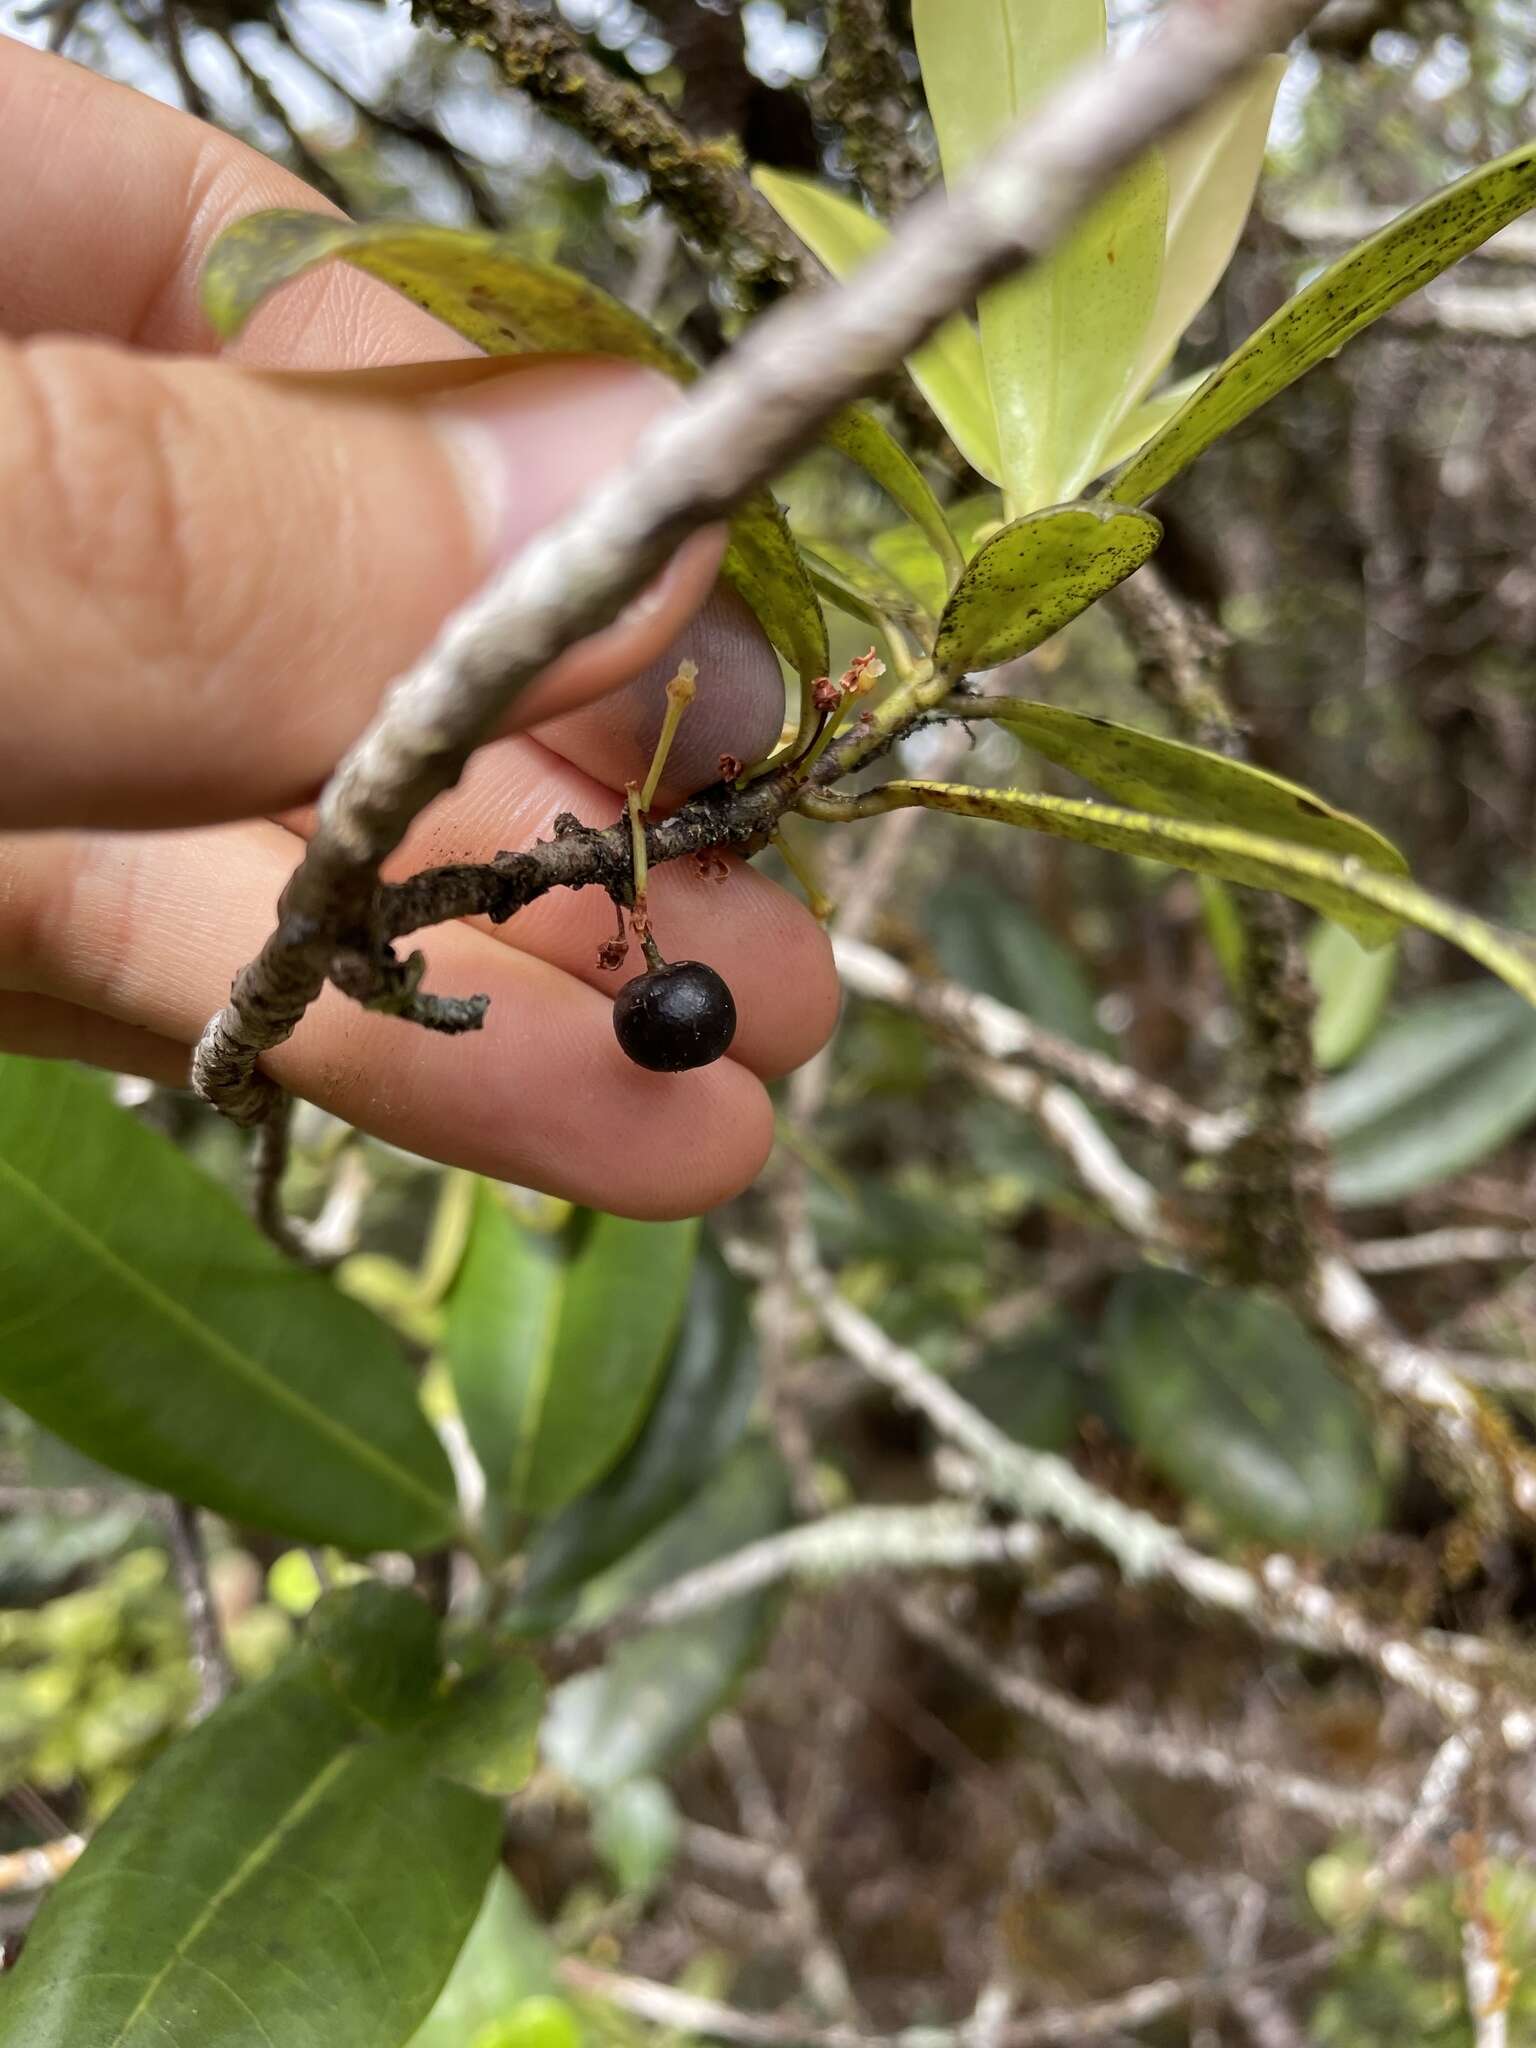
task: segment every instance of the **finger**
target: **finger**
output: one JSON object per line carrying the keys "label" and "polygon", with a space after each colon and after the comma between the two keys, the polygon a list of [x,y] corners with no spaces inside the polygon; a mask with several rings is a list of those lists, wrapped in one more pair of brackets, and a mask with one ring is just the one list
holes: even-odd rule
{"label": "finger", "polygon": [[[264,208],[287,207],[334,214],[330,203],[255,151],[199,121],[53,55],[0,36],[0,246],[6,253],[0,294],[0,333],[19,338],[44,332],[109,337],[167,353],[209,349],[215,340],[199,305],[198,280],[210,244],[230,222]],[[246,361],[331,368],[473,352],[443,326],[381,285],[346,266],[332,266],[296,284],[258,314],[237,350]]]}
{"label": "finger", "polygon": [[[0,344],[0,709],[5,719],[8,773],[0,787],[0,823],[151,825],[247,816],[304,800],[367,721],[385,684],[421,652],[449,611],[614,464],[676,395],[662,378],[625,366],[572,361],[527,363],[411,406],[302,379],[291,384],[219,364],[137,357],[95,343]],[[608,629],[570,652],[528,695],[526,716],[579,704],[633,674],[661,652],[711,588],[719,543],[696,536],[663,579]]]}
{"label": "finger", "polygon": [[[836,1024],[840,992],[827,936],[802,903],[736,857],[707,873],[686,857],[652,868],[647,891],[656,940],[669,960],[703,959],[724,977],[733,994],[739,1022],[730,1055],[764,1078],[778,1077],[803,1063],[823,1046]],[[462,861],[485,862],[500,848],[524,848],[552,835],[555,816],[569,811],[587,824],[611,824],[622,809],[622,799],[525,736],[482,749],[458,787],[420,818],[386,867],[387,877],[400,880],[424,867]],[[615,908],[603,890],[551,890],[499,927],[476,920],[476,928],[560,968],[610,998],[647,964],[638,946],[632,946],[621,971],[603,969],[598,948],[615,934]]]}
{"label": "finger", "polygon": [[[370,1013],[328,990],[290,1041],[262,1062],[280,1083],[358,1127],[412,1152],[627,1215],[659,1217],[697,1213],[739,1192],[759,1171],[772,1138],[772,1111],[760,1083],[731,1059],[691,1074],[661,1077],[633,1066],[616,1046],[608,1001],[557,969],[459,924],[422,935],[431,988],[492,996],[485,1029],[454,1040]],[[255,950],[270,921],[270,905],[294,863],[299,842],[277,825],[250,825],[166,834],[15,835],[0,841],[0,955],[12,984],[190,1045],[227,991],[232,965]]]}
{"label": "finger", "polygon": [[679,723],[658,788],[658,802],[664,807],[720,780],[733,759],[745,765],[763,758],[778,739],[785,717],[785,688],[778,659],[748,606],[722,585],[662,654],[620,691],[535,728],[542,744],[616,791],[646,775],[667,711],[667,685],[684,659],[692,661],[698,672],[695,697]]}
{"label": "finger", "polygon": [[75,1061],[119,1073],[136,1074],[167,1087],[186,1087],[189,1077],[189,1048],[163,1036],[58,999],[40,995],[0,992],[0,1052]]}

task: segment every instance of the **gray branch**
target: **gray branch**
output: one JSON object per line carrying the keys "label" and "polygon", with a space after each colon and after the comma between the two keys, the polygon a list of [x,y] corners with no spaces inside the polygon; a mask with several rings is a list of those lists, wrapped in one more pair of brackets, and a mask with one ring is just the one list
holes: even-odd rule
{"label": "gray branch", "polygon": [[[990,283],[1048,254],[1083,211],[1143,150],[1198,110],[1262,51],[1280,46],[1313,17],[1319,0],[1257,0],[1216,10],[1190,0],[1132,57],[1082,73],[1016,130],[947,201],[936,197],[916,206],[886,250],[841,291],[800,296],[771,311],[575,513],[548,529],[451,619],[427,655],[393,684],[376,719],[339,766],[320,801],[316,832],[280,903],[278,926],[203,1036],[193,1066],[199,1091],[237,1121],[257,1124],[272,1112],[278,1091],[256,1068],[260,1056],[285,1041],[329,977],[409,1010],[420,965],[393,963],[393,987],[379,987],[372,910],[378,867],[426,804],[450,787],[523,690],[571,643],[611,622],[691,533],[717,520],[803,448],[842,405],[872,389],[946,318]],[[479,1022],[479,1011],[464,1010],[463,1029]]]}

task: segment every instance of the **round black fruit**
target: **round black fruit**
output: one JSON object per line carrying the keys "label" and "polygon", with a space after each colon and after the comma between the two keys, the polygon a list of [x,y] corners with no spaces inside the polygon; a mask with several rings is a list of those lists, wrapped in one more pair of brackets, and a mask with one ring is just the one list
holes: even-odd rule
{"label": "round black fruit", "polygon": [[737,1020],[734,1001],[726,982],[707,964],[689,961],[668,964],[629,981],[617,995],[613,1009],[614,1027],[620,1046],[632,1061],[654,1072],[680,1072],[708,1065],[723,1056],[734,1038]]}

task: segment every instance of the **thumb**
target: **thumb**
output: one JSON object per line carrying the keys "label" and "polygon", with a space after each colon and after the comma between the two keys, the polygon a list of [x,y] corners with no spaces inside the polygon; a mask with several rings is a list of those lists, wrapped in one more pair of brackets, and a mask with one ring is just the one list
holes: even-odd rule
{"label": "thumb", "polygon": [[[0,825],[164,826],[273,812],[308,798],[371,715],[386,684],[425,648],[449,612],[619,460],[676,393],[662,378],[624,365],[568,360],[444,363],[334,378],[257,374],[226,363],[148,357],[89,342],[47,341],[0,349],[0,700],[10,771],[0,785]],[[646,666],[683,626],[712,586],[719,543],[691,541],[663,577],[609,628],[564,656],[536,691],[539,717],[580,704]]]}

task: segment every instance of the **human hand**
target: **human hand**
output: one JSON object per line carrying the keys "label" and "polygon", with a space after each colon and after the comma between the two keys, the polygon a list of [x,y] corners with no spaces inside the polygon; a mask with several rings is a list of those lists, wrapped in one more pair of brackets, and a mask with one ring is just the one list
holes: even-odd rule
{"label": "human hand", "polygon": [[[266,206],[329,208],[276,166],[214,130],[57,59],[0,38],[0,716],[0,1048],[89,1061],[184,1086],[191,1044],[271,925],[276,897],[300,853],[304,805],[372,713],[384,688],[489,572],[580,497],[675,396],[658,378],[613,363],[486,364],[435,322],[360,274],[335,268],[292,289],[219,361],[197,306],[196,278],[209,243],[229,221]],[[626,1061],[611,1032],[610,1000],[623,979],[597,966],[613,913],[601,891],[554,892],[500,928],[465,922],[422,934],[432,988],[493,998],[483,1031],[451,1041],[325,994],[291,1040],[262,1062],[278,1082],[370,1132],[429,1156],[631,1215],[671,1216],[706,1208],[746,1186],[767,1156],[772,1120],[763,1082],[808,1058],[830,1032],[838,997],[826,938],[798,902],[734,859],[723,882],[670,862],[652,876],[652,915],[669,956],[709,961],[732,986],[741,1023],[728,1060],[683,1076],[653,1076]],[[753,619],[714,583],[719,537],[698,537],[616,625],[573,650],[528,693],[512,732],[479,751],[461,785],[422,816],[388,874],[532,843],[562,810],[596,824],[618,816],[625,780],[643,773],[678,657],[698,662],[701,693],[681,728],[664,792],[674,798],[716,780],[721,752],[756,758],[776,736],[784,704],[777,663]],[[343,392],[309,371],[379,368]]]}

